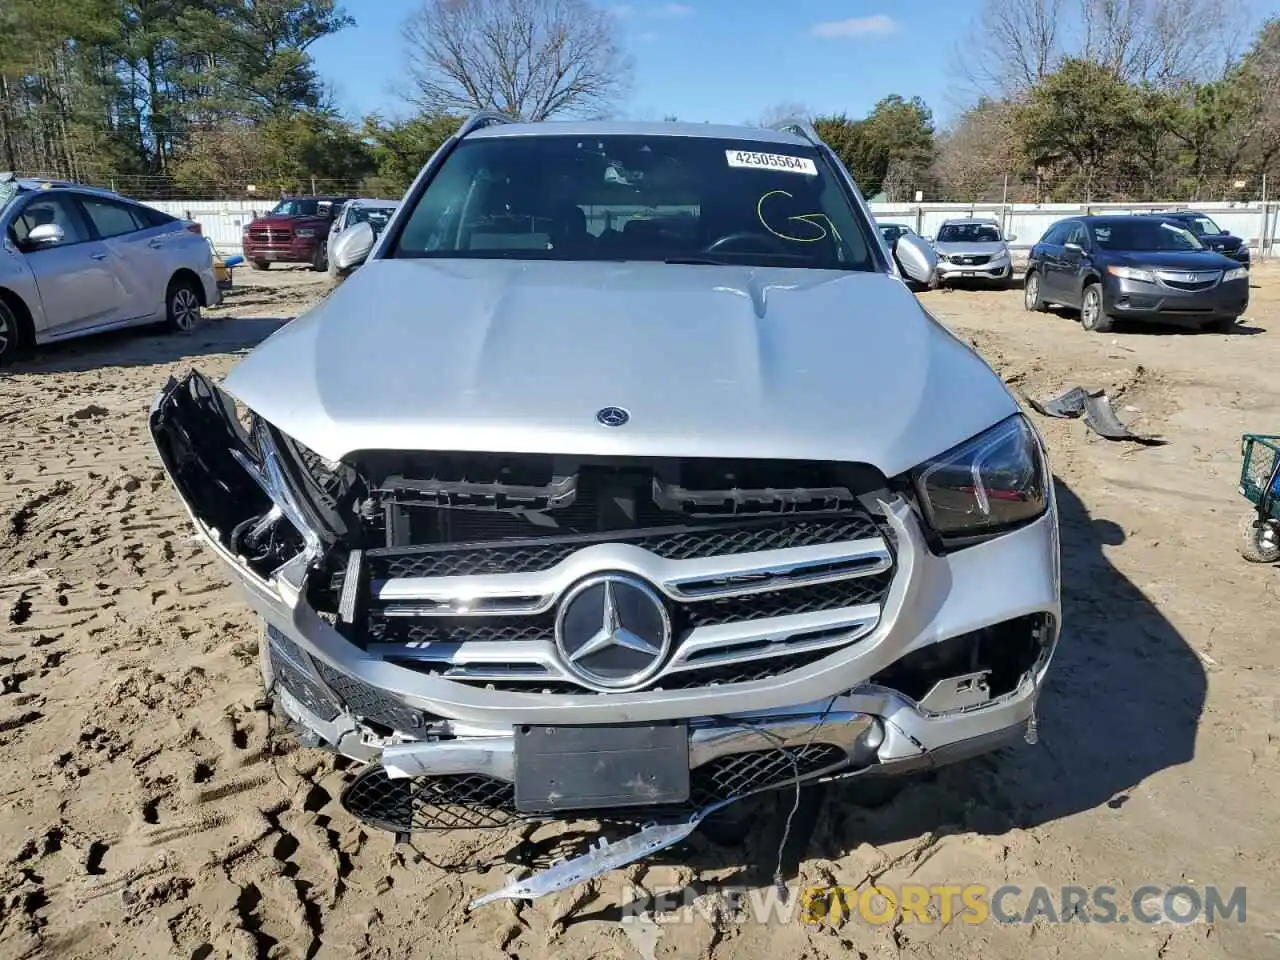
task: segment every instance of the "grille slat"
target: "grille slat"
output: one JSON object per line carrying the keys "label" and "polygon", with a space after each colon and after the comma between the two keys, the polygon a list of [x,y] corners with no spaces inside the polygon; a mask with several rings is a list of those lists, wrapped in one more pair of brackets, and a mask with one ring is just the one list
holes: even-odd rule
{"label": "grille slat", "polygon": [[514,540],[510,542],[409,548],[382,548],[369,551],[370,575],[375,580],[406,578],[537,572],[552,568],[579,549],[596,542],[631,543],[666,559],[694,559],[826,544],[878,537],[879,531],[869,517],[858,514],[834,518],[729,524],[669,531],[627,531],[591,536]]}

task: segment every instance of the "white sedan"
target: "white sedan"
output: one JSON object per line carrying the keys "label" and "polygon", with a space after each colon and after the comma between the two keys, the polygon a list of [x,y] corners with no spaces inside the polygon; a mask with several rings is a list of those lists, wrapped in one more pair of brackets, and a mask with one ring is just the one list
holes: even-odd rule
{"label": "white sedan", "polygon": [[330,278],[336,281],[338,279],[332,257],[334,245],[339,235],[347,228],[361,222],[368,222],[373,229],[375,236],[381,232],[398,206],[398,201],[380,199],[356,198],[347,201],[342,207],[329,232],[327,242],[326,263]]}
{"label": "white sedan", "polygon": [[176,331],[191,331],[200,321],[202,307],[217,305],[221,296],[214,277],[212,251],[196,224],[163,213],[104,190],[61,182],[20,179],[0,172],[0,364],[12,357],[17,348],[73,338],[116,328],[163,322]]}

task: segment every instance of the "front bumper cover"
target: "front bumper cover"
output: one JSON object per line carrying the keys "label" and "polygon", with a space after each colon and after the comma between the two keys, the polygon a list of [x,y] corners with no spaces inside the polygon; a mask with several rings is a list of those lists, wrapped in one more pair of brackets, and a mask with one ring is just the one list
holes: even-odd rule
{"label": "front bumper cover", "polygon": [[[228,400],[199,375],[171,382],[153,403],[150,425],[161,458],[199,534],[232,574],[267,625],[263,662],[264,681],[278,692],[277,703],[310,739],[372,766],[364,773],[381,784],[445,777],[479,777],[498,791],[513,775],[513,728],[521,724],[583,726],[686,721],[689,727],[691,769],[713,768],[721,759],[822,745],[833,748],[798,772],[794,765],[765,786],[835,776],[908,772],[994,747],[1024,735],[1057,640],[1060,619],[1057,505],[1033,523],[997,538],[942,556],[931,551],[913,507],[900,498],[881,504],[898,552],[897,571],[877,627],[857,642],[806,666],[765,680],[689,689],[559,695],[491,690],[429,676],[375,658],[351,643],[306,602],[307,560],[303,553],[266,574],[235,553],[227,535],[237,504],[263,493],[241,476],[206,478],[180,437],[224,424],[227,436],[202,440],[215,471],[242,470],[226,451],[247,442],[225,410]],[[1039,619],[1038,656],[1008,690],[990,698],[920,697],[919,701],[872,679],[907,656],[1017,618]],[[201,423],[191,423],[191,396],[200,396]]]}

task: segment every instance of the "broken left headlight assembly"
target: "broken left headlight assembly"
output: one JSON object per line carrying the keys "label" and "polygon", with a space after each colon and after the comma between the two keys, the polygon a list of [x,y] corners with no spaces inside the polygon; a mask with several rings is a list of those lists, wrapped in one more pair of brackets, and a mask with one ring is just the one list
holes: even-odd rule
{"label": "broken left headlight assembly", "polygon": [[1049,504],[1049,471],[1043,446],[1031,423],[1017,413],[980,434],[919,466],[911,475],[911,483],[928,526],[944,548],[953,549],[977,543],[1034,521],[1045,513]]}
{"label": "broken left headlight assembly", "polygon": [[237,406],[230,396],[196,372],[181,381],[171,380],[154,405],[150,420],[151,433],[164,466],[193,515],[217,541],[240,558],[259,575],[267,579],[287,563],[301,558],[307,566],[321,556],[334,535],[294,478],[301,473],[289,440],[256,415]]}

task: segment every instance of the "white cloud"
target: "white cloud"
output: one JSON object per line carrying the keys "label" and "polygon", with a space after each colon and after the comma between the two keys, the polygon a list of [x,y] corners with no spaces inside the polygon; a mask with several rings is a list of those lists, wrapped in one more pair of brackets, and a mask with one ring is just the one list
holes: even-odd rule
{"label": "white cloud", "polygon": [[819,22],[810,29],[810,33],[814,36],[826,39],[851,39],[867,36],[886,35],[896,31],[899,25],[887,14],[877,14],[865,17],[857,17],[836,21]]}
{"label": "white cloud", "polygon": [[684,17],[693,14],[692,7],[679,3],[668,3],[654,10],[653,15],[667,19]]}

